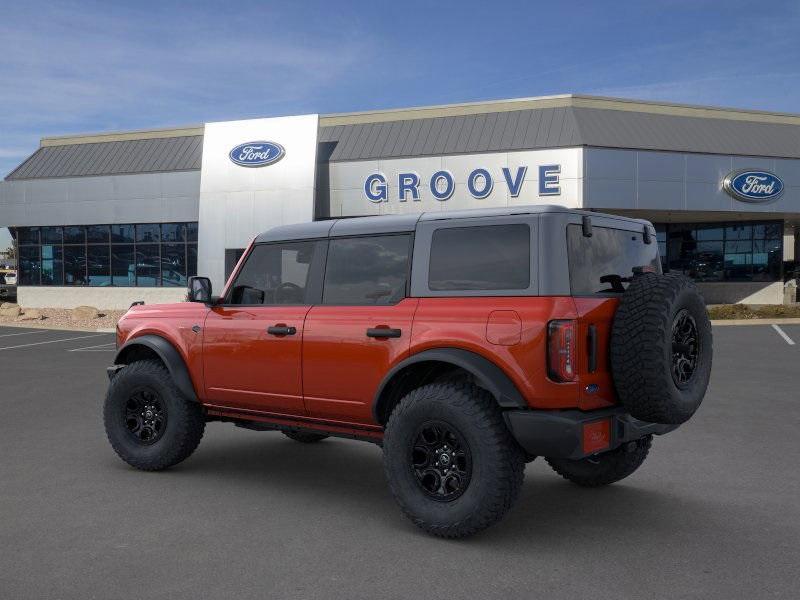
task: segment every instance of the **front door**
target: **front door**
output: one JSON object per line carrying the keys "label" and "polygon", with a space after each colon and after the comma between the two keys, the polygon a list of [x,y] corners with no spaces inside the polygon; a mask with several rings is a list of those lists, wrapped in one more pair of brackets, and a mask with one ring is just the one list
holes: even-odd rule
{"label": "front door", "polygon": [[410,347],[411,327],[418,300],[406,297],[411,241],[409,233],[349,238],[333,238],[330,242],[321,304],[313,307],[306,316],[303,347],[303,384],[305,401],[310,417],[362,424],[372,424],[372,402],[377,387],[392,365],[408,355]]}
{"label": "front door", "polygon": [[211,404],[286,415],[305,415],[301,375],[301,355],[304,321],[313,301],[310,283],[314,274],[312,264],[319,244],[312,242],[285,242],[254,245],[225,297],[208,314],[205,323],[203,354],[206,396]]}

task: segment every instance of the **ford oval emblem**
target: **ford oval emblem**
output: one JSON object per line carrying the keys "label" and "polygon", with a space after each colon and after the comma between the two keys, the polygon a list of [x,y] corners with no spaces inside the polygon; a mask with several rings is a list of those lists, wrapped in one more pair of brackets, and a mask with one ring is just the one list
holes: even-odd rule
{"label": "ford oval emblem", "polygon": [[753,170],[740,170],[731,173],[724,178],[723,185],[726,192],[737,200],[753,203],[767,202],[779,198],[784,190],[784,182],[776,175],[767,171]]}
{"label": "ford oval emblem", "polygon": [[281,145],[274,142],[266,141],[254,141],[238,145],[231,150],[229,154],[230,160],[236,164],[245,167],[261,167],[276,163],[285,155],[285,150]]}

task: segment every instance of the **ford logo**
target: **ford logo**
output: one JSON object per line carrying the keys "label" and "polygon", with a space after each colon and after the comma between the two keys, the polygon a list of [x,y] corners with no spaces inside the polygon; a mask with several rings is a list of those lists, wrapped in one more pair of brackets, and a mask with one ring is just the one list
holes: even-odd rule
{"label": "ford logo", "polygon": [[260,167],[276,163],[285,155],[285,149],[279,144],[267,141],[256,141],[240,144],[233,148],[229,153],[229,157],[232,162],[243,167]]}
{"label": "ford logo", "polygon": [[741,170],[733,172],[726,176],[723,182],[723,186],[726,192],[737,200],[753,203],[765,202],[779,198],[782,194],[784,189],[784,183],[778,176],[770,172],[754,170]]}

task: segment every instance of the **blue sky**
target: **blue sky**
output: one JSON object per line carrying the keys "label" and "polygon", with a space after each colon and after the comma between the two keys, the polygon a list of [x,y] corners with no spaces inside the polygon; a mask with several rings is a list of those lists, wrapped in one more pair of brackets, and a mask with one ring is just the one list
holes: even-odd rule
{"label": "blue sky", "polygon": [[686,0],[561,2],[391,2],[167,2],[49,2],[0,0],[0,175],[6,174],[37,148],[40,136],[203,123],[209,121],[318,112],[325,113],[565,93],[581,93],[796,112],[800,111],[800,3]]}

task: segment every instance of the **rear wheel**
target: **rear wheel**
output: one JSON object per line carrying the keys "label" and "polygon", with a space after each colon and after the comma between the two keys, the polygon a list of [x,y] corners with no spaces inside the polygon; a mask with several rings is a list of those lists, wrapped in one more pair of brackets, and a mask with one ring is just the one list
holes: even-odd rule
{"label": "rear wheel", "polygon": [[107,436],[114,450],[125,462],[138,469],[152,471],[165,469],[187,459],[197,447],[204,433],[205,419],[200,405],[185,398],[176,387],[168,371],[158,360],[142,360],[130,364],[116,374],[110,384],[104,406],[104,422]]}
{"label": "rear wheel", "polygon": [[282,433],[287,437],[293,440],[303,443],[316,443],[329,437],[328,435],[298,430],[283,430]]}
{"label": "rear wheel", "polygon": [[420,528],[433,535],[449,538],[456,538],[471,535],[499,521],[513,505],[523,482],[525,458],[523,452],[509,434],[494,400],[489,393],[466,381],[449,380],[420,387],[405,396],[392,413],[387,424],[383,443],[385,472],[393,495],[407,517]]}
{"label": "rear wheel", "polygon": [[652,441],[652,436],[646,436],[638,440],[627,443],[612,451],[578,460],[546,458],[547,463],[560,475],[569,481],[584,487],[598,487],[610,484],[626,478],[638,469],[647,457]]}

